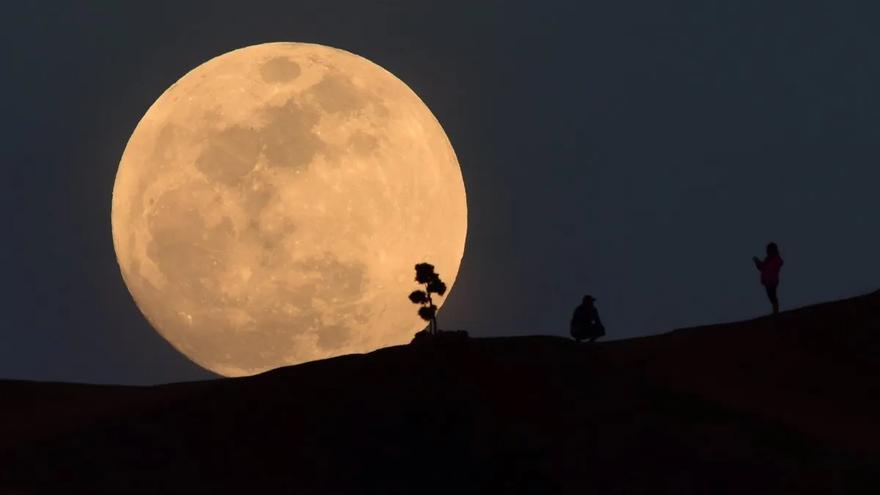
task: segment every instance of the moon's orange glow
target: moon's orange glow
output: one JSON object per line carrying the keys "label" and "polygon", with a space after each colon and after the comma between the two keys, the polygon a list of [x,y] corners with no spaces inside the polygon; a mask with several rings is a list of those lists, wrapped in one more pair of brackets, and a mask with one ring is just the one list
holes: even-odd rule
{"label": "moon's orange glow", "polygon": [[112,200],[113,240],[124,281],[143,314],[165,339],[199,365],[226,376],[248,375],[285,365],[407,342],[424,325],[406,295],[413,289],[414,263],[431,261],[452,288],[463,253],[467,227],[465,190],[457,158],[441,126],[421,99],[395,76],[362,57],[324,46],[298,43],[269,43],[232,51],[198,66],[165,91],[144,115],[127,144],[118,169]]}

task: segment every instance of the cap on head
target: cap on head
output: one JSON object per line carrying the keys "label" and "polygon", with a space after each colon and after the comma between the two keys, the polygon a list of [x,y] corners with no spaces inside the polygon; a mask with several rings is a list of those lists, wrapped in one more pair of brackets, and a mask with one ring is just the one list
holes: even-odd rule
{"label": "cap on head", "polygon": [[582,301],[584,303],[591,303],[595,301],[596,299],[591,295],[584,295]]}

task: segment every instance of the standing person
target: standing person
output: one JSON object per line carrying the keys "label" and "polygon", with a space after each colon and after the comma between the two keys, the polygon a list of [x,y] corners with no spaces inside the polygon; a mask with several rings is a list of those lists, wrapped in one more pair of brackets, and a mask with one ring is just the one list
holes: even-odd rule
{"label": "standing person", "polygon": [[605,335],[605,331],[600,319],[598,312],[594,305],[595,298],[590,295],[584,295],[582,302],[575,310],[570,325],[570,331],[573,338],[578,342],[585,340],[592,342],[598,338]]}
{"label": "standing person", "polygon": [[784,262],[780,255],[778,247],[776,243],[772,242],[766,246],[766,257],[763,261],[756,257],[752,257],[756,267],[761,272],[761,284],[765,287],[767,295],[772,305],[774,315],[779,312],[779,305],[777,293],[777,289],[779,282],[779,274]]}

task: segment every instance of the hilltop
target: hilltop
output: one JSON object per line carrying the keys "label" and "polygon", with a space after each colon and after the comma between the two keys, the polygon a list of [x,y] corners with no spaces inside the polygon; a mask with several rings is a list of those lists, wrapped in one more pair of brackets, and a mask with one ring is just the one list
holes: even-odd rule
{"label": "hilltop", "polygon": [[733,493],[878,493],[880,464],[880,291],[865,296],[807,307],[749,321],[679,330],[656,336],[587,345],[557,337],[473,338],[461,343],[401,346],[279,369],[254,377],[141,387],[0,381],[0,493],[462,493]]}

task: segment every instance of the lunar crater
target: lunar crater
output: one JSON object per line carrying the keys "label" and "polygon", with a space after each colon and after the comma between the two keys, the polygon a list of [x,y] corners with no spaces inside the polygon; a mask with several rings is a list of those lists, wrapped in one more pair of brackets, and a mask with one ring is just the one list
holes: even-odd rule
{"label": "lunar crater", "polygon": [[316,154],[323,149],[325,142],[315,133],[314,128],[320,120],[320,115],[315,109],[291,99],[280,107],[266,106],[262,113],[267,124],[259,130],[263,145],[263,152],[269,166],[278,167],[290,167],[304,168],[309,165]]}
{"label": "lunar crater", "polygon": [[272,83],[281,83],[288,82],[298,77],[301,71],[299,64],[285,57],[274,57],[260,66],[260,73],[264,81]]}
{"label": "lunar crater", "polygon": [[308,91],[307,96],[311,96],[324,111],[331,113],[353,114],[366,107],[369,101],[368,94],[361,91],[352,83],[351,79],[337,73],[330,73]]}
{"label": "lunar crater", "polygon": [[227,184],[234,184],[242,177],[254,169],[263,146],[260,133],[252,129],[238,126],[234,126],[216,133],[209,138],[207,147],[199,156],[196,162],[196,168],[204,174],[210,180]]}

